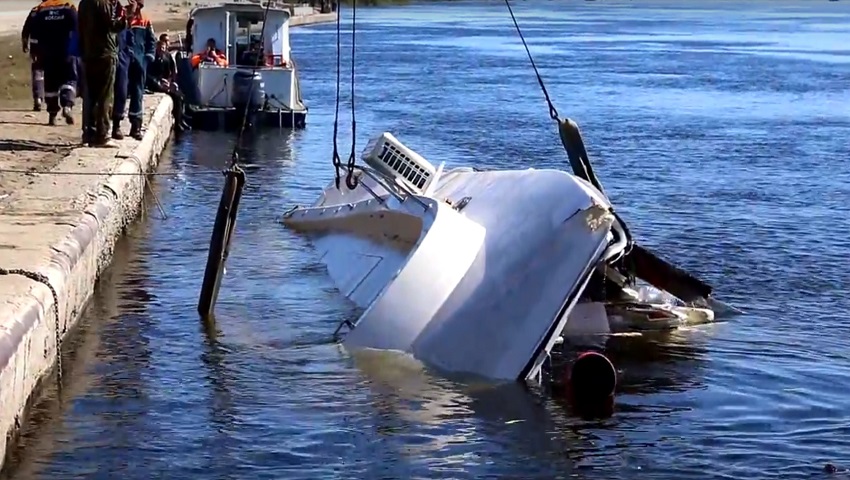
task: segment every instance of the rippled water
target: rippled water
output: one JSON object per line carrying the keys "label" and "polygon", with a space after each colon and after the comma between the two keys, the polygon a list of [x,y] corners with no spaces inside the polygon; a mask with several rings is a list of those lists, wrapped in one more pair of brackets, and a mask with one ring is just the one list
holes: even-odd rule
{"label": "rippled water", "polygon": [[[560,112],[579,120],[602,180],[636,236],[715,284],[720,295],[749,312],[729,322],[609,345],[624,375],[615,416],[593,424],[571,419],[557,401],[530,395],[517,386],[455,385],[395,357],[352,358],[329,339],[338,321],[354,311],[335,291],[307,243],[276,223],[286,207],[311,200],[332,174],[330,160],[334,86],[334,26],[313,27],[292,32],[311,116],[306,131],[262,134],[244,155],[252,169],[215,326],[204,329],[193,311],[222,178],[214,173],[226,161],[232,138],[200,133],[172,146],[162,168],[180,175],[157,178],[155,186],[169,217],[150,216],[133,229],[94,300],[67,359],[64,400],[44,402],[18,453],[13,478],[595,478],[793,478],[818,475],[825,461],[850,465],[850,365],[847,348],[850,278],[846,266],[850,220],[850,43],[850,5],[846,2],[760,2],[697,8],[661,2],[517,3],[515,7]],[[358,148],[373,134],[387,128],[432,161],[500,167],[567,165],[541,95],[503,7],[466,4],[361,10],[358,38]],[[350,146],[347,126],[343,126],[343,158]]]}

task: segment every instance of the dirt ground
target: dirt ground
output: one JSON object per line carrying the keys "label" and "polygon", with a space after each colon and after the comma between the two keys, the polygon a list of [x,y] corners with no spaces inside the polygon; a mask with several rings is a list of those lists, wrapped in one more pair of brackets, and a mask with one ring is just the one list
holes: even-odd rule
{"label": "dirt ground", "polygon": [[47,113],[24,110],[3,109],[0,113],[0,198],[32,182],[33,176],[26,174],[2,172],[7,169],[34,171],[44,171],[52,169],[74,148],[79,146],[81,134],[78,110],[76,124],[72,126],[66,125],[62,122],[54,127],[47,126]]}
{"label": "dirt ground", "polygon": [[[28,54],[21,52],[20,29],[29,11],[39,1],[0,0],[0,199],[32,181],[32,175],[1,171],[8,169],[13,170],[46,171],[51,169],[74,148],[79,147],[81,138],[80,120],[81,98],[75,108],[76,121],[74,126],[66,125],[60,118],[57,126],[47,126],[47,112],[33,112],[30,81],[30,62]],[[189,10],[198,2],[185,1],[146,0],[145,12],[151,20],[157,33],[183,31]]]}

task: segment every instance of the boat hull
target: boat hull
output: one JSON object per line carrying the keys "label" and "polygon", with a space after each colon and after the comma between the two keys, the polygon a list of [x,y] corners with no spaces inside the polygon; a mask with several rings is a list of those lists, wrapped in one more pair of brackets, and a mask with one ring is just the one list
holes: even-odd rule
{"label": "boat hull", "polygon": [[[513,380],[536,376],[542,359],[553,344],[595,266],[611,241],[610,229],[614,219],[606,200],[585,181],[558,170],[476,171],[458,168],[445,174],[431,195],[397,200],[367,179],[353,192],[330,185],[314,207],[295,210],[283,221],[293,228],[310,231],[325,264],[342,292],[365,310],[343,341],[347,348],[403,350],[436,369],[500,380]],[[399,245],[377,240],[390,231],[402,232]],[[419,219],[406,229],[396,228],[400,216]],[[375,199],[369,190],[375,192],[382,200]],[[369,235],[366,230],[382,233]]]}
{"label": "boat hull", "polygon": [[[216,108],[190,107],[188,112],[191,119],[189,123],[193,129],[202,130],[241,130],[245,115],[245,110],[233,108]],[[299,111],[273,110],[262,110],[250,113],[247,126],[254,128],[281,128],[298,129],[306,127],[307,109]]]}

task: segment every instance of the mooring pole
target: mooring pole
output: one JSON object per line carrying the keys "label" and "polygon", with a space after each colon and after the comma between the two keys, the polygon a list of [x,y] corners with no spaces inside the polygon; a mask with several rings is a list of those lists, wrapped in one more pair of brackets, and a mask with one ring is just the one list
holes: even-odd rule
{"label": "mooring pole", "polygon": [[198,304],[198,312],[204,319],[213,315],[229,250],[238,212],[239,203],[246,180],[245,173],[237,164],[223,172],[225,178],[225,182],[215,220],[213,231],[211,237],[207,262]]}

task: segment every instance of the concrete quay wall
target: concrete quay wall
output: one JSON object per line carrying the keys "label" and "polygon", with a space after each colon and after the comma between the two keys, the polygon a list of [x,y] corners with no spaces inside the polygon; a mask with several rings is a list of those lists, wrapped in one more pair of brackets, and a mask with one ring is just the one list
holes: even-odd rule
{"label": "concrete quay wall", "polygon": [[[145,192],[146,173],[155,169],[172,132],[173,123],[171,98],[163,95],[146,96],[146,132],[142,141],[122,140],[120,149],[77,148],[52,170],[61,174],[37,174],[31,184],[0,200],[0,454],[0,469],[25,417],[29,406],[39,393],[40,382],[51,380],[62,339],[76,323],[92,294],[98,277],[111,262],[115,244],[140,211]],[[16,269],[48,282],[56,292],[58,305],[49,287],[40,281],[17,274]]]}

